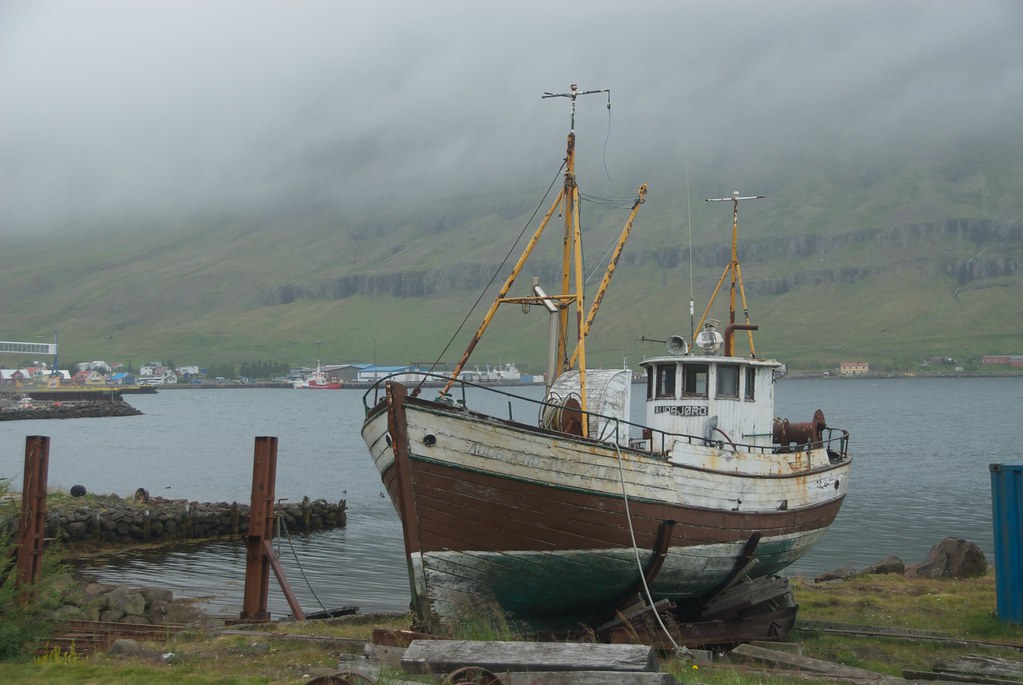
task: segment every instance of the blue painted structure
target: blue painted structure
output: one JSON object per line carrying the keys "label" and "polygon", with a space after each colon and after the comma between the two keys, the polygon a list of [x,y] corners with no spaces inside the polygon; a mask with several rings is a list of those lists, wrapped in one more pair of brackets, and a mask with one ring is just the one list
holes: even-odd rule
{"label": "blue painted structure", "polygon": [[997,612],[1000,619],[1005,622],[1023,624],[1023,465],[989,464],[991,480],[997,603]]}

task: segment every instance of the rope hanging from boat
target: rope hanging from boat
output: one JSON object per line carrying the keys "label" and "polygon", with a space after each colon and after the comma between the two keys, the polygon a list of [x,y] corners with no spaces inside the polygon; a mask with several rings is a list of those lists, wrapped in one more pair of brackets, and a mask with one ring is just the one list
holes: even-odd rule
{"label": "rope hanging from boat", "polygon": [[[655,603],[646,580],[646,575],[644,571],[636,541],[634,527],[632,521],[625,481],[622,455],[617,440],[614,444],[617,457],[626,516],[631,541],[640,577],[646,598],[652,609]],[[654,609],[653,613],[664,633],[673,646],[676,653],[687,654],[688,649],[678,644],[673,637],[660,616],[660,612]],[[616,434],[620,429],[619,420],[615,418]]]}
{"label": "rope hanging from boat", "polygon": [[439,355],[431,365],[428,371],[412,391],[412,397],[418,396],[425,382],[434,371],[482,300],[485,294],[494,283],[499,275],[504,272],[507,262],[538,213],[546,201],[552,189],[560,178],[565,166],[565,161],[563,161],[547,190],[530,217],[524,225],[520,233],[495,271],[487,284],[481,291],[479,295]]}

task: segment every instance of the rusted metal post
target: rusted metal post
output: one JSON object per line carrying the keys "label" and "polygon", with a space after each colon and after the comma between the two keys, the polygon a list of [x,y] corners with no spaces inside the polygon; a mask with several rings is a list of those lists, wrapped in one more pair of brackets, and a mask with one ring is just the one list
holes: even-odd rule
{"label": "rusted metal post", "polygon": [[277,438],[273,436],[261,436],[255,438],[251,502],[248,533],[246,537],[247,557],[243,607],[240,617],[241,621],[270,621],[270,615],[268,611],[269,573],[272,567],[296,620],[304,620],[305,616],[274,554],[271,543],[274,525],[274,511],[277,452]]}
{"label": "rusted metal post", "polygon": [[42,558],[45,528],[49,446],[50,438],[46,436],[26,436],[21,515],[18,534],[17,575],[18,585],[23,588],[22,601],[28,603],[34,598],[32,588],[38,579]]}
{"label": "rusted metal post", "polygon": [[246,539],[247,557],[243,604],[240,619],[251,621],[268,621],[271,617],[267,610],[270,564],[264,550],[263,541],[272,538],[277,450],[277,438],[273,436],[255,437],[251,500],[248,531]]}

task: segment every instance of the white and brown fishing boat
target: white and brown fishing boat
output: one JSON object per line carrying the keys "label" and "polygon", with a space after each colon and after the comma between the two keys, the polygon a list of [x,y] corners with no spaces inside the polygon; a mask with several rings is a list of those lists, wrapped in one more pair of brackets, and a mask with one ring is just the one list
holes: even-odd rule
{"label": "white and brown fishing boat", "polygon": [[[851,462],[846,431],[828,427],[820,410],[805,424],[775,419],[774,384],[785,368],[779,362],[758,356],[753,349],[753,323],[734,323],[737,285],[747,312],[736,248],[739,195],[727,199],[734,202],[732,258],[708,303],[691,344],[681,336],[669,337],[665,354],[641,362],[646,375],[645,417],[631,418],[632,371],[586,369],[586,337],[647,189],[641,186],[603,280],[586,312],[574,132],[569,130],[564,185],[437,398],[427,399],[398,382],[384,380],[368,391],[363,437],[402,522],[414,610],[426,628],[447,624],[482,607],[498,607],[509,617],[537,629],[597,626],[641,595],[648,606],[672,607],[680,623],[700,619],[722,591],[740,580],[772,576],[798,559],[827,531],[847,492]],[[474,410],[472,397],[504,390],[475,388],[455,400],[459,374],[501,303],[544,307],[551,315],[547,391],[531,424]],[[565,216],[562,290],[547,295],[537,285],[525,296],[509,297],[516,279],[552,215]],[[729,323],[721,330],[708,316],[716,294],[731,273]],[[749,353],[736,353],[736,332],[749,340]],[[586,94],[571,87],[573,129],[577,96]]]}

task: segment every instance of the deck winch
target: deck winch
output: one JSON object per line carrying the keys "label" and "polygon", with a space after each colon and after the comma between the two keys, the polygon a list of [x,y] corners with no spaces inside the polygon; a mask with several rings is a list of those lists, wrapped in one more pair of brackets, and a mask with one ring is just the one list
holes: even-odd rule
{"label": "deck winch", "polygon": [[822,442],[824,430],[827,426],[822,410],[817,408],[811,421],[798,423],[783,419],[775,418],[772,429],[773,443],[786,447],[791,444],[804,445],[811,444],[811,447],[818,448]]}

